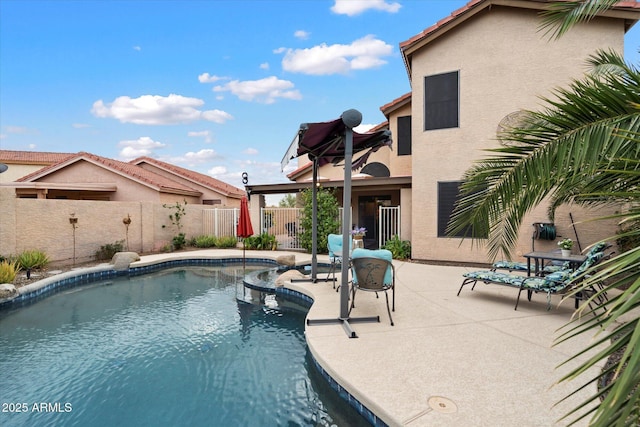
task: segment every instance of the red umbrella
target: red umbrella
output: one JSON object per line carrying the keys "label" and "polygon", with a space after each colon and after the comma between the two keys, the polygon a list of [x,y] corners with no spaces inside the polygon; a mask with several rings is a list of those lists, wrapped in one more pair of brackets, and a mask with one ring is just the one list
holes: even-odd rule
{"label": "red umbrella", "polygon": [[[241,200],[240,212],[237,227],[237,236],[243,238],[243,239],[250,236],[254,234],[249,212],[248,206],[248,202],[246,196],[243,196]],[[244,241],[243,244],[243,268],[245,264],[245,252]]]}

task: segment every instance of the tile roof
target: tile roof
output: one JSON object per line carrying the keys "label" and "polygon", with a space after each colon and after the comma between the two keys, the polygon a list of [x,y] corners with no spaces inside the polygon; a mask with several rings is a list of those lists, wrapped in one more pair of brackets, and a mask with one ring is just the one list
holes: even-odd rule
{"label": "tile roof", "polygon": [[142,163],[148,163],[165,170],[171,172],[184,178],[190,180],[217,191],[224,195],[234,198],[240,198],[245,195],[245,191],[207,175],[190,170],[149,157],[143,156],[128,162],[134,165],[139,165]]}
{"label": "tile roof", "polygon": [[393,111],[411,102],[412,92],[409,92],[403,95],[380,107],[380,111],[387,117]]}
{"label": "tile roof", "polygon": [[79,152],[60,161],[18,179],[17,182],[28,182],[35,181],[49,174],[79,161],[83,160],[100,165],[110,170],[157,189],[164,192],[175,192],[188,193],[196,195],[201,195],[200,191],[184,185],[158,174],[154,173],[143,168],[132,164],[100,156],[85,152]]}
{"label": "tile roof", "polygon": [[62,161],[70,157],[75,155],[75,153],[38,152],[29,151],[0,150],[0,162],[7,164],[41,165],[48,165]]}

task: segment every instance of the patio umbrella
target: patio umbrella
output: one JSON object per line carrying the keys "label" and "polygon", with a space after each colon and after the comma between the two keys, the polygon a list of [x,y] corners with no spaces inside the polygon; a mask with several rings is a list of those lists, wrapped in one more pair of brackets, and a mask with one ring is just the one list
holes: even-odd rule
{"label": "patio umbrella", "polygon": [[[362,134],[355,132],[345,124],[344,118],[355,114],[361,121],[362,114],[356,110],[348,110],[343,113],[340,118],[328,122],[306,123],[301,124],[281,162],[282,171],[292,159],[308,154],[313,166],[312,179],[312,248],[311,281],[316,283],[317,265],[317,184],[320,180],[318,176],[318,167],[328,164],[337,165],[342,162],[348,163],[352,167],[345,167],[345,177],[344,188],[350,190],[351,170],[357,170],[364,166],[371,153],[376,151],[383,146],[392,146],[390,130],[383,130]],[[345,157],[348,131],[351,135],[351,150],[348,161]],[[349,220],[343,223],[347,232],[342,234],[348,235],[350,228]],[[354,154],[358,154],[357,160],[352,160]]]}
{"label": "patio umbrella", "polygon": [[[340,118],[329,122],[302,124],[297,134],[282,161],[282,169],[293,158],[307,154],[313,162],[313,175],[312,262],[312,282],[316,281],[317,257],[317,203],[315,189],[317,181],[318,167],[330,163],[336,165],[344,161],[343,208],[342,232],[343,242],[343,248],[349,248],[349,240],[350,220],[348,207],[351,203],[351,170],[356,170],[362,167],[366,162],[371,153],[376,151],[383,146],[392,146],[391,133],[387,129],[371,133],[361,134],[353,132],[353,128],[361,123],[362,115],[359,111],[352,109],[343,112]],[[346,285],[348,278],[348,264],[343,261],[341,273],[340,306],[340,314],[338,319],[329,319],[307,320],[307,324],[332,322],[336,321],[341,323],[350,338],[355,338],[356,334],[350,328],[348,311],[349,291]],[[365,321],[373,320],[373,318],[351,319]],[[357,159],[353,160],[353,154],[360,154]]]}
{"label": "patio umbrella", "polygon": [[[243,239],[250,236],[254,234],[249,212],[248,205],[247,196],[242,196],[238,223],[237,226],[237,236],[243,238]],[[245,266],[245,245],[243,240],[243,269]]]}

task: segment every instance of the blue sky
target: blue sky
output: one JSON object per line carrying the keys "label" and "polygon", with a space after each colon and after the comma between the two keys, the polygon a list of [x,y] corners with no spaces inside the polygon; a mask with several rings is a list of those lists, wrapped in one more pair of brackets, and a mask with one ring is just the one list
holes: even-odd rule
{"label": "blue sky", "polygon": [[[468,0],[252,0],[114,1],[0,0],[0,148],[14,150],[69,152],[85,151],[125,161],[144,155],[153,157],[208,174],[242,189],[241,173],[247,171],[250,184],[287,182],[279,163],[301,123],[333,120],[352,107],[363,113],[363,125],[373,126],[386,120],[378,108],[411,90],[398,45],[465,4]],[[639,64],[640,26],[636,25],[625,37],[626,60]]]}

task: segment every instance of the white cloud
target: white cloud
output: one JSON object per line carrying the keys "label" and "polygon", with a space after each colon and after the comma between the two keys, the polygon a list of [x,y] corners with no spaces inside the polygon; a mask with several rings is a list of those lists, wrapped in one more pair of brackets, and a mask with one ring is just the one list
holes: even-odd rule
{"label": "white cloud", "polygon": [[243,149],[243,154],[252,155],[256,155],[260,152],[256,149],[252,148],[248,148],[244,150]]}
{"label": "white cloud", "polygon": [[223,166],[215,166],[208,170],[207,173],[212,176],[216,178],[218,178],[222,176],[227,174],[227,168]]}
{"label": "white cloud", "polygon": [[5,126],[6,133],[7,132],[13,134],[23,134],[30,133],[30,131],[27,127],[17,126]]}
{"label": "white cloud", "polygon": [[215,150],[211,149],[203,149],[197,152],[188,152],[184,154],[184,160],[190,164],[203,162],[210,161],[221,157]]}
{"label": "white cloud", "polygon": [[396,2],[389,2],[385,0],[335,0],[334,6],[331,7],[331,11],[337,14],[344,14],[350,16],[354,16],[371,9],[392,13],[397,13],[402,6]]}
{"label": "white cloud", "polygon": [[155,95],[144,95],[137,98],[131,98],[127,96],[118,97],[111,103],[105,104],[101,99],[95,102],[91,111],[96,117],[117,119],[123,123],[131,123],[145,125],[166,125],[192,122],[199,120],[206,120],[221,124],[233,118],[230,114],[220,110],[214,110],[202,111],[197,109],[205,103],[200,99],[171,94],[166,97]]}
{"label": "white cloud", "polygon": [[275,76],[271,76],[263,79],[246,81],[233,80],[223,85],[215,86],[212,90],[219,92],[229,91],[240,99],[246,101],[255,101],[267,104],[272,104],[279,98],[298,100],[303,98],[298,89],[293,89],[294,85],[292,82],[279,79]]}
{"label": "white cloud", "polygon": [[188,136],[191,137],[203,137],[206,143],[211,143],[212,141],[211,132],[207,130],[203,131],[192,131],[188,132]]}
{"label": "white cloud", "polygon": [[90,126],[91,125],[80,123],[76,123],[72,124],[72,127],[78,129],[89,128]]}
{"label": "white cloud", "polygon": [[266,62],[259,65],[259,67],[260,69],[267,70],[270,68],[269,63]]}
{"label": "white cloud", "polygon": [[119,153],[119,157],[128,161],[143,156],[151,156],[155,149],[166,147],[166,144],[156,141],[149,137],[141,137],[136,140],[125,140],[118,143],[118,146],[122,148]]}
{"label": "white cloud", "polygon": [[141,51],[141,47],[136,45],[137,46],[133,46],[133,49],[137,51]]}
{"label": "white cloud", "polygon": [[[353,70],[376,68],[388,62],[380,58],[391,55],[394,47],[378,39],[372,35],[368,35],[347,45],[341,44],[328,45],[324,44],[304,49],[285,49],[286,53],[282,61],[283,69],[287,71],[313,75],[345,74]],[[281,53],[284,49],[278,49]]]}
{"label": "white cloud", "polygon": [[227,80],[230,78],[226,77],[224,77],[213,75],[208,74],[210,73],[204,73],[198,76],[198,80],[202,83],[214,83],[220,80]]}
{"label": "white cloud", "polygon": [[305,40],[309,38],[310,34],[309,32],[302,30],[298,30],[294,32],[294,37],[295,37],[301,40]]}
{"label": "white cloud", "polygon": [[361,124],[354,128],[353,129],[354,131],[358,133],[365,133],[376,126],[378,126],[374,124]]}

